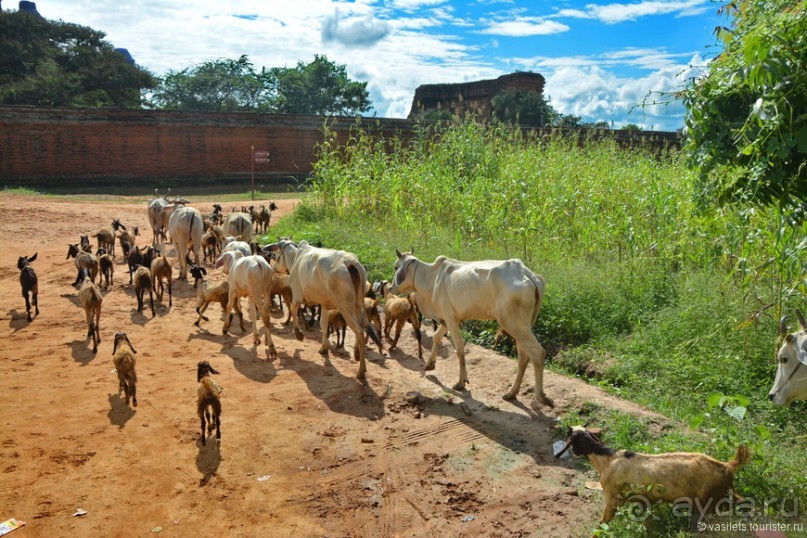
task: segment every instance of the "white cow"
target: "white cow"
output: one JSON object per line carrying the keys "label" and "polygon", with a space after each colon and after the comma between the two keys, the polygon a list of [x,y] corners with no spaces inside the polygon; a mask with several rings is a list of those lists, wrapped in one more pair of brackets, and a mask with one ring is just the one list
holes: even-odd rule
{"label": "white cow", "polygon": [[508,400],[516,398],[528,363],[532,362],[535,378],[534,401],[550,406],[555,405],[543,392],[543,375],[546,353],[532,331],[542,303],[545,280],[531,271],[519,259],[464,262],[440,256],[431,264],[419,260],[410,253],[402,254],[396,250],[398,258],[395,264],[396,273],[390,292],[395,295],[413,293],[416,303],[424,316],[439,321],[439,326],[433,338],[433,346],[424,370],[434,369],[437,351],[445,334],[449,332],[458,356],[460,369],[459,381],[453,389],[464,390],[467,379],[464,344],[459,323],[468,320],[495,319],[503,330],[516,341],[518,356],[518,369],[516,379],[511,389],[503,397]]}
{"label": "white cow", "polygon": [[198,209],[190,207],[177,203],[175,208],[171,214],[168,225],[168,229],[171,236],[171,240],[175,247],[179,265],[179,280],[187,280],[187,264],[186,257],[188,253],[188,247],[190,243],[194,256],[194,264],[199,265],[201,245],[201,239],[203,231],[203,222],[201,214]]}
{"label": "white cow", "polygon": [[281,273],[289,272],[289,283],[292,293],[292,303],[289,308],[296,338],[300,341],[304,338],[298,322],[298,311],[300,306],[306,304],[320,304],[324,313],[320,319],[322,339],[320,353],[327,356],[331,347],[328,338],[328,310],[338,310],[342,315],[355,336],[354,356],[360,363],[357,379],[364,381],[366,376],[365,351],[365,333],[367,333],[382,350],[382,345],[379,337],[368,320],[364,304],[364,298],[367,281],[366,271],[354,254],[343,251],[315,247],[302,240],[299,245],[287,240],[283,240],[263,248],[277,256],[276,270]]}
{"label": "white cow", "polygon": [[271,302],[272,278],[274,270],[262,255],[252,255],[244,257],[240,252],[235,252],[236,259],[228,275],[229,294],[227,307],[225,311],[225,321],[222,333],[227,334],[231,324],[231,313],[239,297],[249,297],[249,309],[252,320],[254,342],[256,346],[260,344],[260,337],[257,327],[257,313],[261,316],[265,329],[265,341],[271,358],[276,357],[276,350],[271,337],[270,324],[271,315],[269,309]]}
{"label": "white cow", "polygon": [[239,212],[235,212],[227,215],[222,226],[225,234],[231,236],[238,238],[240,235],[240,240],[249,243],[253,236],[252,221],[251,216],[247,213]]}
{"label": "white cow", "polygon": [[793,401],[800,400],[807,400],[807,323],[800,311],[795,311],[801,327],[801,331],[789,334],[786,324],[786,316],[780,320],[780,334],[784,336],[784,340],[778,352],[778,366],[773,388],[769,393],[769,397],[775,405],[786,405]]}

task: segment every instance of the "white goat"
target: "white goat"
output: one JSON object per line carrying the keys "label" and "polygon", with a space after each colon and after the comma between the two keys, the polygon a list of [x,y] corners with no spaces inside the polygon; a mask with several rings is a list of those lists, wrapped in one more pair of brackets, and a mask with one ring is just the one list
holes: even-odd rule
{"label": "white goat", "polygon": [[203,231],[203,221],[199,209],[177,204],[177,206],[170,215],[168,227],[172,242],[175,247],[179,265],[179,280],[187,280],[187,267],[186,256],[188,252],[188,245],[191,244],[194,257],[194,263],[198,265],[200,261],[201,239]]}
{"label": "white goat", "polygon": [[783,336],[783,341],[778,353],[778,365],[774,384],[768,396],[775,405],[786,405],[793,401],[800,400],[807,400],[807,323],[801,312],[797,310],[796,315],[801,327],[801,331],[790,334],[786,324],[786,317],[781,317],[779,329],[780,335]]}
{"label": "white goat", "polygon": [[366,271],[354,254],[346,252],[315,247],[303,241],[297,245],[290,241],[282,240],[277,243],[268,246],[264,249],[277,255],[277,271],[289,273],[293,300],[290,308],[295,336],[299,341],[304,338],[298,322],[298,308],[304,304],[320,304],[324,313],[320,319],[322,338],[320,353],[324,355],[328,354],[330,346],[328,339],[328,310],[338,310],[355,335],[354,356],[360,363],[357,379],[365,381],[366,372],[364,335],[366,331],[381,350],[383,349],[380,338],[368,321],[364,301],[364,296],[367,285]]}
{"label": "white goat", "polygon": [[242,256],[241,252],[235,252],[236,259],[228,275],[229,291],[229,298],[225,314],[225,322],[222,333],[227,334],[230,328],[232,318],[231,313],[239,297],[249,297],[249,309],[253,327],[253,338],[255,345],[260,345],[260,338],[257,326],[257,313],[259,312],[265,328],[265,341],[271,358],[276,357],[277,353],[271,335],[270,311],[273,269],[262,255]]}
{"label": "white goat", "polygon": [[588,430],[582,426],[575,426],[572,430],[566,444],[555,457],[559,457],[571,446],[575,454],[587,457],[599,474],[605,498],[605,507],[600,523],[605,523],[611,520],[620,506],[632,500],[650,506],[658,501],[689,504],[694,524],[707,514],[713,512],[721,499],[726,499],[731,493],[735,472],[749,461],[750,453],[744,444],[738,448],[735,459],[729,462],[723,462],[701,453],[675,452],[649,455],[624,450],[616,451],[604,445],[598,437],[599,430]]}
{"label": "white goat", "polygon": [[464,343],[459,324],[465,320],[494,319],[516,341],[518,357],[518,370],[513,386],[503,397],[508,400],[516,398],[528,363],[532,362],[535,379],[533,407],[538,401],[549,406],[555,405],[543,392],[543,374],[546,352],[531,331],[539,313],[544,293],[545,280],[531,271],[519,259],[464,262],[440,256],[431,264],[420,261],[410,253],[402,254],[396,250],[398,258],[395,264],[396,273],[390,291],[393,295],[412,293],[419,310],[428,318],[440,320],[440,324],[434,336],[432,350],[423,369],[430,370],[435,368],[436,355],[444,335],[449,332],[458,356],[460,371],[459,380],[453,387],[457,390],[464,390],[467,379]]}

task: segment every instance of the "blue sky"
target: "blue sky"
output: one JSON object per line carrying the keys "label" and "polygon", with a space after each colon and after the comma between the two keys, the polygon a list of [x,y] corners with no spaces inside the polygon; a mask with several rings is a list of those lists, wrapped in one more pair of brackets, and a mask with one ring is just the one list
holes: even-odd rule
{"label": "blue sky", "polygon": [[647,129],[674,130],[683,126],[684,109],[680,104],[640,106],[652,91],[666,100],[690,78],[700,75],[717,51],[713,31],[723,21],[715,14],[720,4],[710,0],[562,0],[555,2],[519,0],[284,0],[213,1],[209,0],[37,0],[37,10],[45,17],[85,25],[104,32],[113,46],[127,48],[138,64],[158,75],[206,61],[248,55],[255,67],[292,67],[299,61],[310,62],[317,53],[346,66],[351,79],[367,82],[377,117],[405,117],[410,109],[415,88],[421,84],[462,82],[492,78],[515,71],[539,72],[547,79],[545,94],[559,113],[580,115],[585,121],[608,121],[616,127],[633,122]]}

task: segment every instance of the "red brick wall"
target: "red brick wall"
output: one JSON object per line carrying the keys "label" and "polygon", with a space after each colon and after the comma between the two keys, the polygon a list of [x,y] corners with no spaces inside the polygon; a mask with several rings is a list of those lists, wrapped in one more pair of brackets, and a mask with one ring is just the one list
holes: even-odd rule
{"label": "red brick wall", "polygon": [[[324,117],[246,113],[236,114],[197,114],[156,111],[119,111],[0,106],[0,186],[27,186],[44,189],[119,185],[130,183],[142,184],[144,192],[169,184],[180,186],[212,184],[248,185],[250,177],[250,146],[254,145],[256,151],[270,151],[270,163],[255,165],[256,184],[268,187],[297,182],[290,177],[304,178],[310,171],[315,157],[314,147],[323,140]],[[679,139],[675,133],[604,131],[597,136],[612,136],[624,144],[678,145]],[[408,120],[364,118],[358,120],[362,126],[389,136],[396,132],[410,137],[414,123]],[[358,119],[341,117],[328,120],[329,126],[342,142]],[[562,134],[573,136],[578,133],[570,131]]]}
{"label": "red brick wall", "polygon": [[[311,171],[315,145],[323,140],[324,117],[244,113],[240,114],[194,114],[157,111],[112,111],[85,109],[57,109],[26,107],[0,107],[0,181],[8,185],[53,186],[78,186],[116,184],[130,180],[150,181],[166,179],[204,183],[244,183],[249,181],[251,145],[258,151],[270,151],[270,163],[255,165],[256,182],[285,182],[291,176],[305,176]],[[350,127],[356,123],[356,118],[332,118],[328,124],[344,141]],[[388,133],[411,129],[411,122],[404,120],[382,120],[381,129]],[[364,125],[376,126],[376,119],[364,119]]]}

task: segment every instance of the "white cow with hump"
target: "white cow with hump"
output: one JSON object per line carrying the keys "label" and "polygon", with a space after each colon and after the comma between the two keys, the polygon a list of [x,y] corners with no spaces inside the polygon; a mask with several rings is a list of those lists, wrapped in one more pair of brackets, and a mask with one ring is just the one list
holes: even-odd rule
{"label": "white cow with hump", "polygon": [[187,264],[186,257],[190,245],[194,258],[193,263],[199,265],[203,224],[202,215],[198,209],[184,205],[178,202],[172,202],[175,207],[169,219],[168,229],[171,236],[171,240],[175,247],[179,266],[179,280],[187,280]]}
{"label": "white cow with hump", "polygon": [[396,250],[398,258],[395,264],[396,273],[390,292],[394,294],[414,294],[415,301],[423,315],[439,322],[439,326],[433,338],[433,346],[424,370],[434,369],[437,351],[446,332],[450,334],[459,359],[460,375],[454,389],[463,390],[468,381],[465,360],[464,342],[460,330],[460,323],[469,320],[494,319],[516,343],[518,355],[518,367],[516,379],[511,389],[503,397],[508,400],[516,398],[528,363],[532,362],[535,379],[534,400],[549,406],[555,405],[543,392],[543,374],[546,352],[532,332],[543,299],[545,283],[544,279],[530,270],[518,259],[463,262],[440,256],[431,264],[421,261],[410,253],[403,254]]}
{"label": "white cow with hump", "polygon": [[[365,336],[366,332],[381,349],[382,345],[379,337],[368,320],[364,305],[364,296],[367,285],[366,271],[354,254],[344,251],[321,248],[313,246],[304,241],[297,244],[287,240],[282,240],[277,243],[264,247],[264,251],[268,251],[278,258],[276,269],[279,273],[289,272],[289,283],[292,293],[292,304],[289,308],[291,314],[295,336],[299,341],[304,338],[298,322],[298,308],[304,304],[320,304],[323,312],[338,310],[342,315],[355,336],[354,356],[360,363],[356,378],[364,382],[366,369],[365,360]],[[321,319],[322,343],[320,353],[326,356],[331,348],[328,338],[328,314],[322,314]]]}
{"label": "white cow with hump", "polygon": [[807,400],[807,323],[801,312],[797,310],[796,315],[802,330],[792,334],[788,332],[785,316],[780,320],[779,333],[784,337],[777,356],[778,365],[774,385],[769,393],[769,397],[775,405],[786,405],[793,401],[800,400]]}

